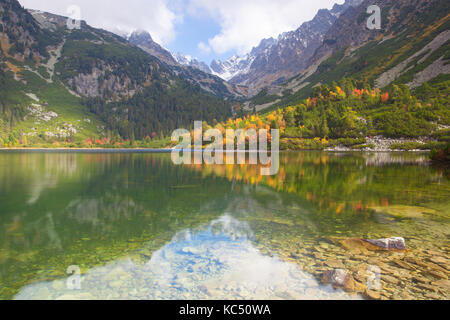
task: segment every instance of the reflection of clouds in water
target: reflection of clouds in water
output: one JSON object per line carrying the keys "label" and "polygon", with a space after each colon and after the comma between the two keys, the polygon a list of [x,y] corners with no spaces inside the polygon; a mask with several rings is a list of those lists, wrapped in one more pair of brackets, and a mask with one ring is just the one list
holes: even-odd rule
{"label": "reflection of clouds in water", "polygon": [[144,264],[135,263],[130,259],[121,260],[102,267],[91,269],[81,277],[82,290],[76,291],[66,290],[66,280],[33,284],[22,289],[15,298],[20,299],[344,299],[352,298],[343,292],[319,285],[313,277],[301,271],[297,265],[281,261],[276,258],[264,256],[250,243],[251,233],[249,226],[227,216],[212,222],[206,230],[196,232],[186,231],[177,234],[170,243],[152,254],[150,260]]}

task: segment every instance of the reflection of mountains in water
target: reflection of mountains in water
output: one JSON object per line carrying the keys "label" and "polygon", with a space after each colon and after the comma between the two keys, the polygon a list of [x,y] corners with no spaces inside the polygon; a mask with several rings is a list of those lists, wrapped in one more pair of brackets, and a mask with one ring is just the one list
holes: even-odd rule
{"label": "reflection of mountains in water", "polygon": [[[58,178],[59,183],[43,188],[40,196],[32,203],[27,203],[29,192],[17,193],[5,192],[8,196],[5,200],[15,204],[21,203],[20,208],[6,204],[0,218],[0,232],[3,240],[1,274],[5,287],[11,286],[19,276],[25,284],[43,278],[44,274],[49,280],[55,277],[51,270],[58,266],[65,266],[75,256],[91,252],[93,247],[99,249],[92,257],[99,261],[113,261],[135,250],[128,245],[154,241],[153,251],[161,248],[182,230],[203,230],[199,226],[206,226],[211,234],[225,234],[229,239],[250,241],[272,253],[287,245],[319,236],[349,231],[350,235],[360,237],[369,231],[386,232],[386,225],[378,225],[364,212],[365,205],[381,205],[377,202],[384,196],[401,204],[405,196],[400,192],[390,192],[389,186],[401,186],[420,187],[434,177],[425,167],[393,168],[389,175],[384,175],[386,168],[364,167],[366,158],[370,160],[371,154],[339,155],[323,153],[283,153],[279,175],[252,182],[252,170],[258,169],[238,166],[211,166],[199,167],[173,166],[169,156],[139,155],[98,155],[79,155],[78,170],[81,174],[65,180],[47,168],[37,168],[36,176],[40,177],[44,174]],[[446,191],[436,183],[435,190],[428,186],[426,191],[436,197]],[[78,262],[90,268],[99,264],[87,256]],[[44,271],[39,277],[29,266],[40,265]],[[9,189],[19,188],[20,183],[13,179]],[[61,251],[54,251],[54,246],[66,253],[61,259]],[[21,255],[22,261],[9,259]],[[231,218],[246,222],[237,224]]]}
{"label": "reflection of mountains in water", "polygon": [[[253,235],[248,225],[226,215],[213,221],[202,230],[184,230],[175,235],[171,242],[149,255],[145,263],[141,264],[130,259],[118,260],[101,267],[90,269],[80,278],[81,290],[69,290],[67,285],[73,278],[33,284],[25,287],[16,295],[15,299],[341,299],[358,298],[319,284],[312,276],[304,272],[295,264],[284,262],[276,258],[262,255],[248,239]],[[145,245],[141,251],[148,250]]]}
{"label": "reflection of mountains in water", "polygon": [[425,166],[429,164],[429,160],[427,154],[414,155],[414,158],[409,154],[404,153],[388,152],[377,152],[375,153],[368,153],[364,155],[366,166],[374,166],[381,167],[381,166],[397,164],[404,165],[423,165]]}
{"label": "reflection of mountains in water", "polygon": [[[222,235],[228,237],[233,241],[240,240],[253,240],[254,236],[250,227],[247,222],[241,222],[233,218],[227,214],[211,222],[208,227],[207,231],[214,235]],[[184,240],[189,241],[193,238],[195,238],[195,233],[193,234],[191,230],[186,230],[177,234],[173,239],[177,241],[182,241]]]}
{"label": "reflection of mountains in water", "polygon": [[88,224],[98,231],[104,232],[113,230],[114,226],[113,222],[122,220],[131,218],[145,212],[144,206],[140,205],[139,206],[131,199],[127,197],[120,197],[120,195],[114,195],[109,192],[100,198],[80,199],[82,198],[72,200],[65,210],[64,215],[81,225],[82,224]]}

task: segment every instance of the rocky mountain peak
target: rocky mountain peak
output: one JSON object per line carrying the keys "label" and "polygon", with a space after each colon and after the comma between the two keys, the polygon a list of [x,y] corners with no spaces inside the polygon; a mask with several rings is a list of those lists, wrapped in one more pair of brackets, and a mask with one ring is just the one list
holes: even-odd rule
{"label": "rocky mountain peak", "polygon": [[178,53],[174,55],[175,60],[180,64],[184,66],[191,67],[195,68],[209,74],[213,73],[209,66],[205,63],[198,60],[197,59],[190,56],[187,56],[181,53]]}
{"label": "rocky mountain peak", "polygon": [[170,52],[154,41],[149,32],[142,30],[136,30],[129,36],[128,41],[134,45],[139,47],[143,50],[152,55],[156,57],[160,60],[170,65],[174,65],[178,64]]}
{"label": "rocky mountain peak", "polygon": [[133,32],[132,33],[128,40],[133,43],[137,45],[142,45],[154,43],[154,42],[149,32],[148,32],[144,30],[137,30]]}
{"label": "rocky mountain peak", "polygon": [[262,40],[258,46],[252,49],[250,53],[241,57],[232,57],[224,62],[218,61],[212,61],[211,68],[215,74],[235,84],[252,87],[255,94],[262,88],[280,83],[294,75],[304,68],[307,62],[322,43],[325,35],[340,15],[344,13],[348,8],[360,5],[364,0],[346,0],[344,4],[336,4],[331,10],[325,9],[320,9],[312,20],[304,23],[296,30],[283,33],[278,36],[277,39],[271,38]]}

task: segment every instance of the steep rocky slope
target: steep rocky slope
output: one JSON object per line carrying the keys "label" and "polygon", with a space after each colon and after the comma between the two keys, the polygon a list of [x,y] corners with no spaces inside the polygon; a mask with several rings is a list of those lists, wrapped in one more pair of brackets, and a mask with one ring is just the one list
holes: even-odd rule
{"label": "steep rocky slope", "polygon": [[249,86],[251,91],[256,94],[263,88],[269,86],[279,84],[295,75],[306,67],[310,58],[312,57],[316,49],[323,43],[324,37],[334,23],[347,9],[360,4],[363,0],[347,0],[343,5],[336,5],[330,10],[325,9],[319,10],[313,20],[303,23],[297,30],[281,34],[277,39],[270,38],[262,40],[259,46],[255,48],[247,55],[243,57],[237,57],[235,56],[224,62],[214,61],[211,67],[218,75],[230,80],[231,83]]}
{"label": "steep rocky slope", "polygon": [[[329,84],[346,76],[362,80],[376,87],[383,88],[393,83],[406,84],[411,88],[415,88],[428,81],[435,79],[445,80],[450,72],[448,60],[450,33],[450,13],[445,0],[400,0],[395,2],[384,0],[366,0],[356,7],[351,7],[340,16],[324,36],[323,41],[306,63],[304,68],[295,76],[277,87],[273,85],[259,94],[250,104],[258,109],[269,107],[275,105],[287,105],[309,95],[315,87],[321,84]],[[366,12],[369,5],[378,5],[381,9],[381,30],[369,30],[366,25],[369,16]]]}
{"label": "steep rocky slope", "polygon": [[154,41],[151,36],[147,31],[139,30],[132,33],[128,39],[129,42],[139,47],[151,55],[156,57],[162,61],[170,65],[176,65],[177,63],[172,54],[165,49]]}
{"label": "steep rocky slope", "polygon": [[181,65],[195,68],[206,73],[211,74],[213,73],[209,66],[207,64],[189,56],[185,56],[185,55],[181,53],[176,53],[175,56],[176,61]]}
{"label": "steep rocky slope", "polygon": [[64,139],[79,140],[90,136],[115,135],[119,134],[125,139],[143,138],[156,132],[161,135],[181,126],[189,126],[193,120],[205,119],[223,119],[231,115],[231,104],[218,96],[221,89],[224,95],[233,96],[225,84],[212,90],[206,90],[196,81],[186,78],[182,73],[119,36],[103,30],[93,28],[82,21],[79,29],[67,29],[67,18],[43,12],[24,10],[16,0],[5,0],[0,3],[1,22],[0,35],[1,45],[0,66],[0,103],[1,107],[0,136],[5,138],[10,146],[21,139],[47,141],[53,139]]}
{"label": "steep rocky slope", "polygon": [[213,74],[209,67],[204,63],[192,58],[189,58],[181,54],[172,55],[171,53],[152,40],[151,35],[145,31],[139,31],[132,33],[128,40],[130,43],[139,47],[149,54],[157,58],[166,64],[169,69],[180,77],[194,85],[197,85],[206,91],[221,98],[233,100],[246,98],[248,93],[247,89],[242,86],[235,85],[228,83],[221,78]]}

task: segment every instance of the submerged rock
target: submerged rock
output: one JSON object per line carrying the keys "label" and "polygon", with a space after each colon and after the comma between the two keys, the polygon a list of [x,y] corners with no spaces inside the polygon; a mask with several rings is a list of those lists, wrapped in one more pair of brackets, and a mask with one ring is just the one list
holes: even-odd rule
{"label": "submerged rock", "polygon": [[325,261],[325,265],[329,266],[327,267],[336,268],[344,268],[345,266],[341,261],[334,259],[329,260]]}
{"label": "submerged rock", "polygon": [[354,238],[355,239],[330,238],[330,240],[337,244],[339,244],[348,250],[356,254],[366,254],[370,251],[379,251],[383,250],[398,251],[406,251],[406,244],[404,239],[399,237],[395,238],[383,239],[374,240]]}
{"label": "submerged rock", "polygon": [[349,276],[349,275],[346,270],[340,269],[335,269],[337,270],[333,270],[324,272],[322,279],[322,283],[327,284],[331,284],[337,286],[344,286],[346,280]]}
{"label": "submerged rock", "polygon": [[443,279],[445,280],[441,280],[434,282],[433,281],[433,285],[438,288],[442,289],[448,292],[450,292],[450,280],[447,280]]}
{"label": "submerged rock", "polygon": [[423,218],[425,214],[436,214],[436,210],[431,209],[417,206],[395,205],[390,206],[382,207],[370,207],[370,209],[377,213],[386,214],[396,217],[401,218]]}
{"label": "submerged rock", "polygon": [[384,249],[387,250],[406,250],[406,244],[404,238],[398,237],[394,237],[392,238],[384,239],[380,239],[374,240],[364,239],[364,241]]}
{"label": "submerged rock", "polygon": [[383,275],[381,278],[381,280],[385,281],[387,283],[395,285],[398,285],[400,281],[398,278],[390,276],[391,275]]}
{"label": "submerged rock", "polygon": [[364,292],[366,288],[365,286],[361,284],[354,280],[353,276],[346,271],[342,269],[337,269],[329,271],[325,271],[322,276],[322,284],[330,284],[336,287],[344,288],[343,289],[348,292]]}
{"label": "submerged rock", "polygon": [[365,293],[365,297],[369,299],[376,300],[382,299],[381,298],[380,292],[368,290]]}
{"label": "submerged rock", "polygon": [[441,256],[434,256],[430,258],[429,257],[429,261],[433,262],[433,263],[446,266],[447,265],[449,265],[449,260]]}

